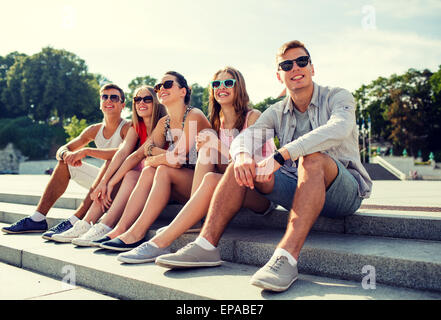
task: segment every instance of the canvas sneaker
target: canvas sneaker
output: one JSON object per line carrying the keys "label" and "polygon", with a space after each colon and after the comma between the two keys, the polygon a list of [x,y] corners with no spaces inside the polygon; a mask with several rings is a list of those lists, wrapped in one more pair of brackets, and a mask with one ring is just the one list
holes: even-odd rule
{"label": "canvas sneaker", "polygon": [[217,266],[221,265],[223,261],[221,260],[220,256],[220,252],[218,248],[211,250],[207,250],[195,243],[191,242],[184,247],[179,250],[175,253],[167,254],[160,256],[155,260],[155,263],[160,266],[173,269],[178,268],[208,267]]}
{"label": "canvas sneaker", "polygon": [[267,290],[275,291],[279,292],[284,291],[289,288],[292,283],[298,278],[298,270],[297,266],[292,266],[289,262],[287,257],[283,256],[273,256],[265,265],[254,274],[250,281],[251,284]]}
{"label": "canvas sneaker", "polygon": [[88,247],[90,246],[94,246],[92,242],[101,238],[111,231],[111,228],[110,228],[103,224],[102,223],[98,223],[98,224],[93,225],[87,232],[79,237],[72,240],[72,244],[74,244],[78,246],[84,246]]}
{"label": "canvas sneaker", "polygon": [[26,217],[26,218],[21,219],[10,226],[8,227],[3,227],[2,230],[3,232],[11,234],[34,233],[39,233],[47,231],[48,227],[46,220],[45,220],[38,222],[33,221],[30,217]]}
{"label": "canvas sneaker", "polygon": [[117,256],[117,260],[122,262],[135,264],[138,263],[142,263],[153,262],[159,256],[170,253],[169,247],[165,248],[157,248],[149,243],[145,241],[144,243],[133,249],[127,252],[122,253]]}
{"label": "canvas sneaker", "polygon": [[47,240],[52,240],[52,236],[66,231],[73,227],[72,223],[67,219],[66,219],[51,228],[41,236]]}
{"label": "canvas sneaker", "polygon": [[59,242],[66,243],[70,243],[73,239],[78,238],[84,234],[91,228],[91,224],[83,220],[80,220],[76,222],[72,228],[66,231],[52,236],[52,240]]}

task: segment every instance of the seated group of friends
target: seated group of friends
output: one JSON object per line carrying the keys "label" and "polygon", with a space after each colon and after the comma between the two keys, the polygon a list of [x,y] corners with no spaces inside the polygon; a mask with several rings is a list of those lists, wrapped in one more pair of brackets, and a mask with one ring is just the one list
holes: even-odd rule
{"label": "seated group of friends", "polygon": [[[232,67],[225,67],[214,74],[209,89],[209,117],[190,105],[191,90],[184,76],[174,71],[166,72],[156,87],[142,86],[134,91],[131,122],[122,118],[121,113],[125,105],[125,92],[115,84],[105,84],[100,91],[100,107],[104,118],[102,123],[93,124],[57,151],[57,164],[34,213],[2,229],[6,233],[42,232],[44,239],[119,251],[118,260],[125,263],[154,263],[167,268],[186,268],[218,266],[222,264],[218,243],[228,223],[240,209],[245,207],[260,215],[267,215],[279,204],[290,212],[286,230],[271,259],[250,279],[252,284],[267,290],[284,291],[298,278],[297,261],[304,242],[313,224],[320,215],[337,218],[353,214],[370,194],[372,183],[360,161],[354,99],[347,90],[320,86],[313,82],[314,69],[309,52],[301,42],[296,40],[284,43],[277,53],[277,79],[286,87],[286,97],[263,112],[251,108],[244,78],[240,71]],[[72,216],[49,229],[46,218],[49,211],[66,190],[71,179],[88,189],[88,194]],[[158,230],[153,238],[147,240],[145,235],[172,199],[184,205],[169,225]],[[197,239],[174,253],[170,251],[171,244],[185,232],[199,232]],[[102,167],[96,167],[84,161],[87,156],[104,160]],[[97,148],[87,147],[93,140]],[[276,147],[274,136],[281,145]]]}

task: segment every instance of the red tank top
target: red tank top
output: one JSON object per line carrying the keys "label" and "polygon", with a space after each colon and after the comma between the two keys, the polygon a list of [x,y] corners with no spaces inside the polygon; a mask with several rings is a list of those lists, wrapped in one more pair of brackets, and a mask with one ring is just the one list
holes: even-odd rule
{"label": "red tank top", "polygon": [[143,121],[139,121],[141,122],[138,122],[138,128],[135,127],[135,129],[137,133],[140,140],[139,143],[140,147],[147,139],[147,130],[144,122]]}

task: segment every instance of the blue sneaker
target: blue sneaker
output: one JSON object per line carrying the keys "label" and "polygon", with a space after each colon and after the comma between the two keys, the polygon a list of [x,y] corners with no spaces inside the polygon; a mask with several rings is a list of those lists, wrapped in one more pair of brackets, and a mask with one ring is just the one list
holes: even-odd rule
{"label": "blue sneaker", "polygon": [[2,228],[2,231],[6,233],[12,234],[33,233],[38,233],[45,232],[48,228],[48,226],[46,220],[45,220],[38,222],[33,221],[30,217],[27,217],[20,220],[8,227],[6,227]]}
{"label": "blue sneaker", "polygon": [[58,234],[68,230],[72,228],[73,226],[69,220],[67,219],[54,226],[42,235],[42,239],[43,238],[47,240],[52,240],[52,236],[56,234]]}

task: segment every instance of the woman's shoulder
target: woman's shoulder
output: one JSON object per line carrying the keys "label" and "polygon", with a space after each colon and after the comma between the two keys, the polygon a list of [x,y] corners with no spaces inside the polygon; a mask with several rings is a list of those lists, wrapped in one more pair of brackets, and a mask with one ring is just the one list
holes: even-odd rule
{"label": "woman's shoulder", "polygon": [[247,125],[250,126],[256,122],[259,117],[260,117],[261,113],[259,110],[256,109],[252,109],[248,111],[247,118]]}
{"label": "woman's shoulder", "polygon": [[207,118],[203,112],[199,108],[193,107],[192,107],[188,114],[187,119],[198,120],[207,120]]}

